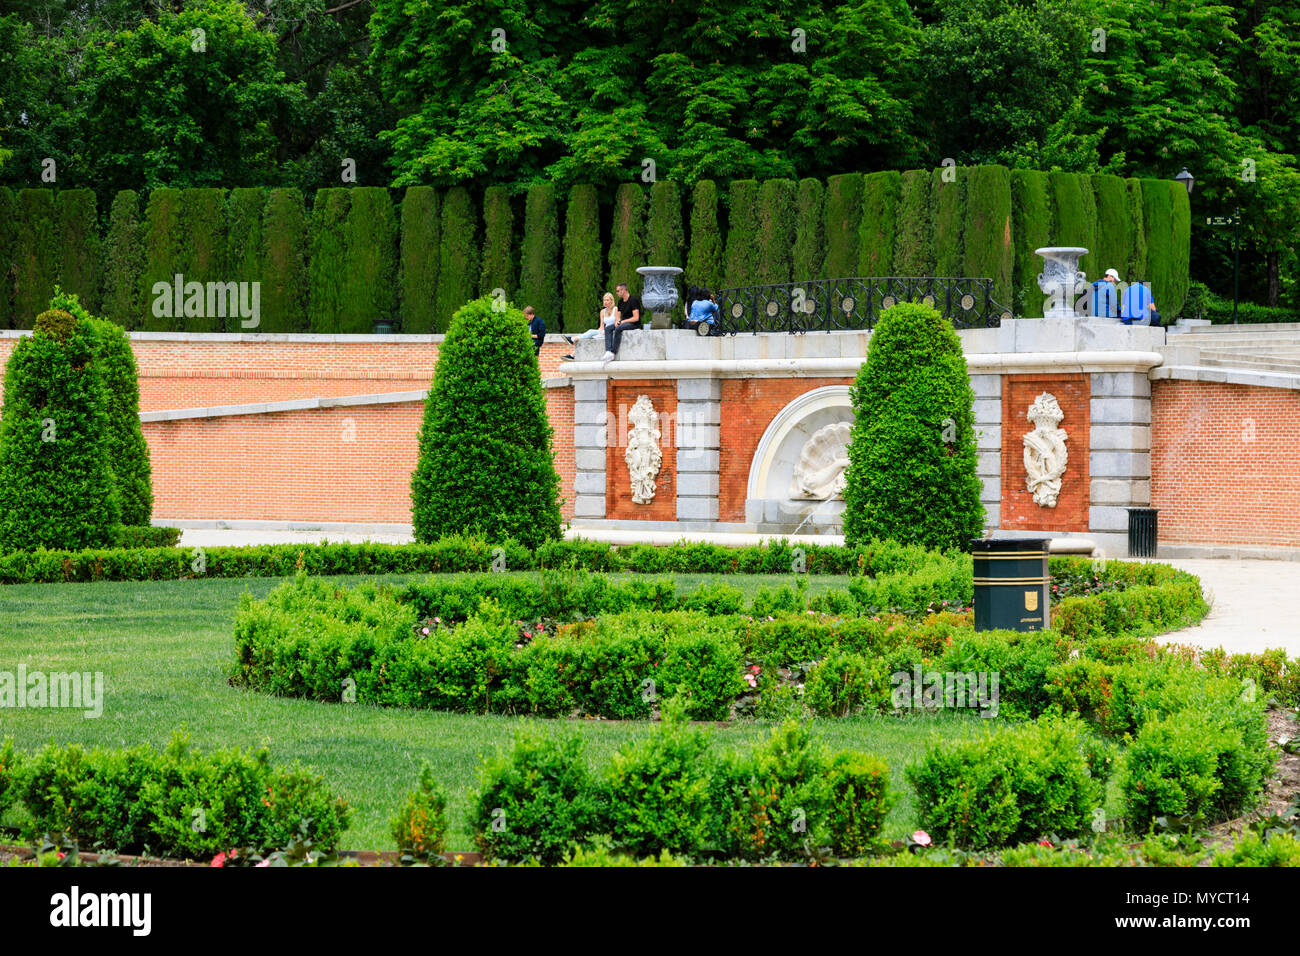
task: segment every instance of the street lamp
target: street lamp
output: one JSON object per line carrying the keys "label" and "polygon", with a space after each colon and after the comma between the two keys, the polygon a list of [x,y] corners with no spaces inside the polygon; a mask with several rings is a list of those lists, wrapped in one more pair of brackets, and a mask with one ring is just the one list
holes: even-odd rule
{"label": "street lamp", "polygon": [[1192,194],[1195,179],[1185,166],[1178,175],[1174,176],[1175,180],[1183,183],[1189,196]]}

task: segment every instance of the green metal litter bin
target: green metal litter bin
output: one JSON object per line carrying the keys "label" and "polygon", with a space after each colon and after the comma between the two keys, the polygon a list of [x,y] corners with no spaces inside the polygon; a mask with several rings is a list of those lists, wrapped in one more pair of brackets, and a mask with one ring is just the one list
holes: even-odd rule
{"label": "green metal litter bin", "polygon": [[1135,508],[1131,507],[1126,509],[1128,514],[1128,556],[1133,557],[1146,557],[1153,558],[1157,556],[1158,538],[1158,508]]}
{"label": "green metal litter bin", "polygon": [[974,621],[976,630],[1008,629],[1022,631],[1038,631],[1050,627],[1050,579],[1048,562],[1050,538],[990,538],[971,541],[974,566]]}

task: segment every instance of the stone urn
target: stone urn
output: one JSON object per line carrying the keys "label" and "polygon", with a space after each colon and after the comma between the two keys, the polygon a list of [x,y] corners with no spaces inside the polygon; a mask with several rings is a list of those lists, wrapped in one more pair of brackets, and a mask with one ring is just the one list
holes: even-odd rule
{"label": "stone urn", "polygon": [[1045,259],[1043,272],[1039,274],[1037,281],[1040,288],[1049,299],[1044,318],[1077,318],[1074,304],[1077,293],[1086,288],[1086,275],[1078,269],[1079,258],[1088,253],[1088,249],[1080,247],[1043,247],[1034,251]]}
{"label": "stone urn", "polygon": [[655,328],[670,328],[672,324],[673,312],[679,300],[675,281],[676,277],[684,271],[679,267],[657,266],[646,266],[635,269],[643,278],[643,288],[641,296],[642,305],[652,316],[650,327]]}

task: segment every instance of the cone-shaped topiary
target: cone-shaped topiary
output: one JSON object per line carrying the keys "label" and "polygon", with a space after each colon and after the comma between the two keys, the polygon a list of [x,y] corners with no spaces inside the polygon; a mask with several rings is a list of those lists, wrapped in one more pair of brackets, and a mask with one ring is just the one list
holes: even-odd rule
{"label": "cone-shaped topiary", "polygon": [[37,317],[32,336],[18,340],[5,372],[3,415],[0,419],[0,552],[41,548],[72,550],[111,546],[120,514],[109,463],[107,397],[95,353],[95,334],[65,310],[50,310]]}
{"label": "cone-shaped topiary", "polygon": [[521,311],[517,307],[495,308],[493,298],[486,296],[465,304],[456,314],[441,348],[419,438],[419,458],[412,480],[413,522],[416,539],[423,543],[454,534],[478,534],[496,543],[513,538],[531,547],[560,535],[559,479],[552,458],[552,434],[533,344]]}
{"label": "cone-shaped topiary", "polygon": [[929,547],[958,547],[982,533],[984,518],[973,425],[973,394],[959,336],[935,309],[910,302],[886,310],[871,337],[867,357],[851,390],[854,417],[845,490],[844,535],[849,546],[879,537]]}
{"label": "cone-shaped topiary", "polygon": [[95,318],[82,306],[76,293],[63,292],[57,285],[47,315],[70,314],[81,328],[92,336],[96,364],[105,390],[107,421],[107,453],[122,524],[129,526],[149,526],[152,512],[151,461],[147,444],[143,436],[139,418],[138,368],[128,336],[121,327],[109,321]]}

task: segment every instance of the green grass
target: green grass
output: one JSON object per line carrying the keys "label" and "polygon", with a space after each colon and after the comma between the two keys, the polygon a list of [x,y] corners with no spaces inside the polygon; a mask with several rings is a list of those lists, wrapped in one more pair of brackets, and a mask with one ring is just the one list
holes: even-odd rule
{"label": "green grass", "polygon": [[[475,787],[480,757],[508,744],[525,719],[452,714],[276,698],[229,687],[225,673],[232,654],[232,623],[241,592],[263,598],[281,579],[215,579],[167,582],[58,584],[0,587],[0,670],[101,671],[104,675],[104,709],[99,719],[87,719],[80,711],[0,709],[0,737],[12,734],[19,749],[35,750],[51,742],[116,747],[147,743],[162,747],[176,729],[185,728],[199,748],[268,746],[276,762],[299,760],[315,768],[354,808],[354,820],[343,840],[343,849],[393,849],[387,823],[415,784],[422,761],[429,761],[448,796],[452,848],[473,848],[465,820]],[[916,828],[913,795],[903,780],[903,766],[920,755],[931,735],[966,738],[990,723],[970,714],[937,714],[902,719],[878,717],[815,721],[815,732],[830,747],[866,750],[887,761],[898,800],[886,824],[886,837],[898,839]],[[593,765],[602,764],[622,744],[648,735],[651,725],[643,722],[546,721],[583,736]],[[768,734],[770,724],[744,721],[713,731],[719,748],[748,749]],[[789,580],[766,575],[728,575],[726,580],[752,595],[760,586],[777,586]],[[810,593],[844,582],[840,577],[809,578]],[[692,589],[709,575],[678,575],[679,589]]]}

